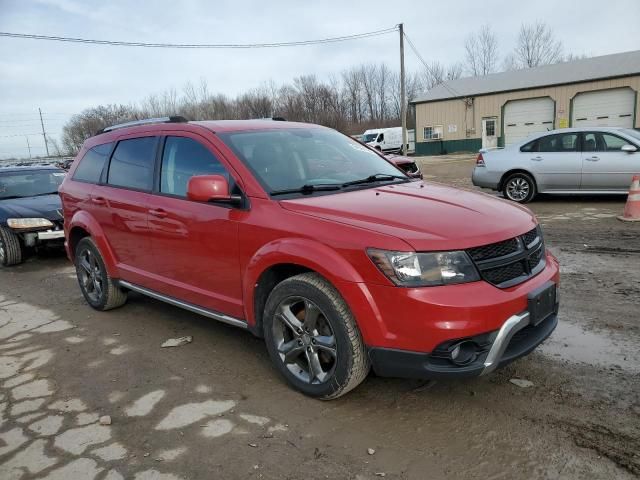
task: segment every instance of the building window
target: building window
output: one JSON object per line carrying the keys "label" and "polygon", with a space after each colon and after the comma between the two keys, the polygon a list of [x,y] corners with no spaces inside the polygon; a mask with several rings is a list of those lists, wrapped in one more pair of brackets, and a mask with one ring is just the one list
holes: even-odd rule
{"label": "building window", "polygon": [[424,140],[437,140],[442,139],[443,135],[443,125],[435,125],[431,126],[424,127]]}
{"label": "building window", "polygon": [[495,120],[487,120],[485,124],[486,134],[487,137],[490,137],[495,136]]}

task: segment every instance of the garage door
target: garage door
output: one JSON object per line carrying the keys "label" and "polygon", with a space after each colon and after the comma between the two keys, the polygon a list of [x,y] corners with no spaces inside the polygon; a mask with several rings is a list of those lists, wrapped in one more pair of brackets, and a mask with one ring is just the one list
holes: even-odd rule
{"label": "garage door", "polygon": [[506,145],[516,143],[526,138],[535,133],[554,129],[554,102],[550,97],[541,98],[511,101],[506,104],[504,110],[504,133]]}
{"label": "garage door", "polygon": [[633,128],[633,116],[635,97],[635,92],[630,88],[620,88],[600,91],[578,93],[573,100],[572,126],[576,127],[599,126],[624,127]]}

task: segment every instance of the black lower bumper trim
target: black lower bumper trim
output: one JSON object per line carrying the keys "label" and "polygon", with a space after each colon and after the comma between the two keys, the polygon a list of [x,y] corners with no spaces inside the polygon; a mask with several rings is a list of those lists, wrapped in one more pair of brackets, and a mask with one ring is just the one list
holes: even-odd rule
{"label": "black lower bumper trim", "polygon": [[[487,353],[480,356],[468,365],[458,366],[450,362],[443,362],[441,358],[432,357],[429,353],[417,352],[379,347],[370,347],[367,352],[374,371],[378,376],[387,377],[427,379],[475,377],[481,375],[485,367],[484,362]],[[535,326],[529,325],[516,333],[510,341],[508,346],[499,362],[499,368],[531,352],[551,334],[557,325],[557,315],[553,314]]]}

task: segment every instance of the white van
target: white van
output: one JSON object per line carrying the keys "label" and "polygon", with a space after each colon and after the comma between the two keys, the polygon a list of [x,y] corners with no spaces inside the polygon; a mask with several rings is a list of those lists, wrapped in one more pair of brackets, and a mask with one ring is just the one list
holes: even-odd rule
{"label": "white van", "polygon": [[[385,152],[400,152],[402,149],[402,127],[393,127],[389,128],[374,129],[366,130],[362,136],[362,142],[372,147]],[[404,149],[405,153],[412,150],[411,145],[412,141],[411,136],[411,131],[408,131],[408,143],[407,148]]]}

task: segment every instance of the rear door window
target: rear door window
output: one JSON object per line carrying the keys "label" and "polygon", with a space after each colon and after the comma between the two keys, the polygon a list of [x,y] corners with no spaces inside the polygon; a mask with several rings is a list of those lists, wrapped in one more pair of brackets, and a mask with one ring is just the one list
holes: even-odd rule
{"label": "rear door window", "polygon": [[564,134],[551,135],[543,137],[538,140],[538,152],[552,152],[556,153],[571,152],[575,152],[577,149],[577,144],[578,134],[574,133]]}
{"label": "rear door window", "polygon": [[108,179],[108,184],[138,190],[151,190],[153,185],[153,178],[157,137],[143,137],[131,139],[123,140],[119,142],[112,156],[109,168]]}
{"label": "rear door window", "polygon": [[106,144],[98,145],[88,150],[80,161],[74,173],[73,179],[79,181],[93,183],[99,183],[102,172],[112,148],[113,143],[108,143]]}
{"label": "rear door window", "polygon": [[166,138],[162,159],[160,186],[160,192],[178,196],[186,197],[188,181],[192,176],[201,175],[222,175],[229,179],[227,171],[214,155],[203,145],[196,140],[186,137],[178,137],[170,136]]}

